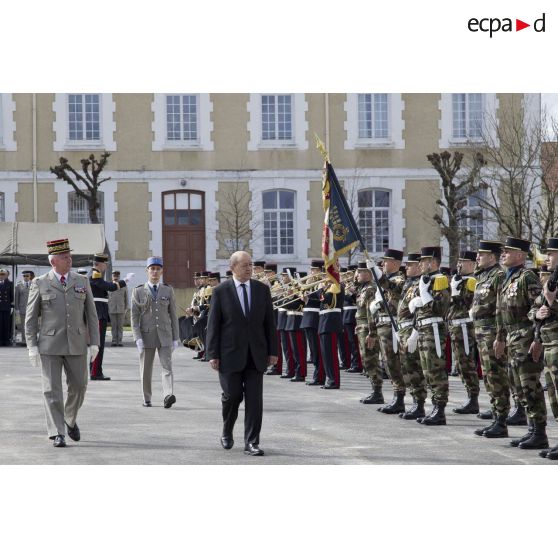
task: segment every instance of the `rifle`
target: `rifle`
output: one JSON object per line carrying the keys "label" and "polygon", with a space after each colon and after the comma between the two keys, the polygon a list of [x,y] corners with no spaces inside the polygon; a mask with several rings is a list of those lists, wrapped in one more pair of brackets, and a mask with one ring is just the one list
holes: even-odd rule
{"label": "rifle", "polygon": [[[558,264],[554,269],[552,274],[549,278],[547,282],[547,287],[550,292],[554,292],[556,290],[558,283]],[[546,322],[548,318],[539,321],[535,321],[534,331],[535,335],[535,340],[541,342],[541,338],[540,331],[542,326]],[[548,302],[543,294],[543,306],[549,306]]]}

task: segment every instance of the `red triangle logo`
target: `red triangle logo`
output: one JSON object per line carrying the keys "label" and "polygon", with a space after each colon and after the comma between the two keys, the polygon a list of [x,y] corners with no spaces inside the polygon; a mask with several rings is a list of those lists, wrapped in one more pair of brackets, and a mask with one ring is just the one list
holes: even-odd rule
{"label": "red triangle logo", "polygon": [[523,22],[522,20],[516,19],[516,31],[519,31],[524,29],[531,26],[530,25],[530,24]]}

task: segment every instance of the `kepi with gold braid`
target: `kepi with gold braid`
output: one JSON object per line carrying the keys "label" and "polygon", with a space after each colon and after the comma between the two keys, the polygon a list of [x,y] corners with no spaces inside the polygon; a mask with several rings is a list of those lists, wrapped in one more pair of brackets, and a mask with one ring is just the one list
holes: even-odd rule
{"label": "kepi with gold braid", "polygon": [[47,244],[48,255],[57,255],[71,252],[69,241],[66,237],[65,239],[59,239],[55,240],[47,241],[46,246]]}

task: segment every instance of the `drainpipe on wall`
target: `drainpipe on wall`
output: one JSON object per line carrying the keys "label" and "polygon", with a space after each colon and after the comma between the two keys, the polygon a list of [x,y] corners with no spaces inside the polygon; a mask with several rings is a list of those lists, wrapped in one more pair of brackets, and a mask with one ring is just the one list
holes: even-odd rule
{"label": "drainpipe on wall", "polygon": [[37,120],[36,115],[37,111],[36,102],[36,95],[34,92],[32,95],[32,165],[33,187],[33,222],[38,222],[38,196],[37,173]]}

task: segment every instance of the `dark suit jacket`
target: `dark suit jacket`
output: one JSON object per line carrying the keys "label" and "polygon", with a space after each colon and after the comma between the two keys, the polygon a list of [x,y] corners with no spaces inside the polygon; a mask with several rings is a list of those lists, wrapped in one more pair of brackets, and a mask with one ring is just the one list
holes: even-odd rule
{"label": "dark suit jacket", "polygon": [[245,317],[236,291],[234,280],[229,280],[213,289],[208,321],[206,343],[206,358],[220,360],[219,373],[230,373],[243,370],[247,366],[249,349],[257,370],[264,372],[268,364],[268,356],[277,356],[277,345],[275,321],[273,313],[273,306],[269,288],[264,284],[255,280],[250,280],[251,301],[249,316]]}

